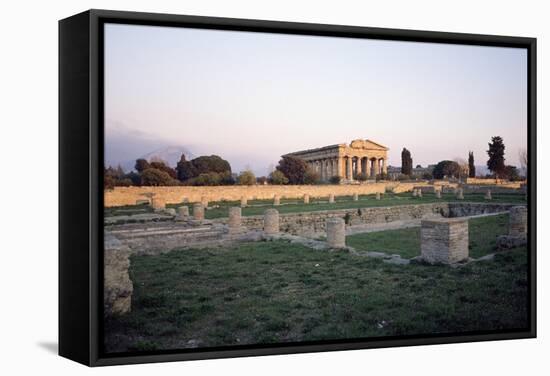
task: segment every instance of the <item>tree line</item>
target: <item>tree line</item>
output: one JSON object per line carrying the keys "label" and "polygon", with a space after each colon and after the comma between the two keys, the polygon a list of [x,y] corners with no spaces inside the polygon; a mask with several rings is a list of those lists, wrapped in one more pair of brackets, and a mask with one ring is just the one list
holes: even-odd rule
{"label": "tree line", "polygon": [[[249,168],[237,174],[233,174],[230,163],[217,155],[201,156],[188,161],[183,154],[174,169],[164,161],[156,160],[151,162],[144,159],[137,159],[133,171],[126,174],[120,166],[114,168],[110,166],[104,169],[104,189],[111,189],[116,186],[174,186],[179,185],[202,186],[270,184],[280,185],[289,184],[316,184],[320,182],[320,175],[308,166],[306,162],[301,159],[290,156],[282,157],[275,169],[267,176],[256,177]],[[339,177],[335,177],[330,180],[334,183],[339,183]]]}
{"label": "tree line", "polygon": [[[516,166],[508,165],[505,164],[505,147],[503,139],[499,136],[491,137],[491,142],[488,143],[487,155],[488,154],[487,166],[491,173],[488,177],[499,179],[518,180],[522,179]],[[459,159],[454,161],[448,160],[444,160],[437,163],[431,173],[427,172],[423,174],[423,178],[428,179],[461,178],[466,176],[472,178],[476,177],[476,171],[474,158],[474,154],[471,150],[468,154],[468,162],[463,162]],[[401,173],[405,178],[409,178],[413,176],[413,162],[411,153],[407,148],[403,148],[401,155],[402,164]],[[520,158],[525,169],[527,165],[526,152],[520,152]]]}

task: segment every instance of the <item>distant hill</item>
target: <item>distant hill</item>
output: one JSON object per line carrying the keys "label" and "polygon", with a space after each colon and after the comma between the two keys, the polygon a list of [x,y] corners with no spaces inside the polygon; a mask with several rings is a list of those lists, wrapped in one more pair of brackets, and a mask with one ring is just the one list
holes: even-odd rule
{"label": "distant hill", "polygon": [[[168,146],[153,151],[138,157],[135,159],[145,159],[149,161],[155,159],[159,159],[167,162],[170,167],[175,167],[179,161],[183,153],[188,161],[196,157],[185,147],[181,146]],[[123,164],[122,168],[126,171],[130,171],[134,169],[135,164],[135,160],[131,160]]]}

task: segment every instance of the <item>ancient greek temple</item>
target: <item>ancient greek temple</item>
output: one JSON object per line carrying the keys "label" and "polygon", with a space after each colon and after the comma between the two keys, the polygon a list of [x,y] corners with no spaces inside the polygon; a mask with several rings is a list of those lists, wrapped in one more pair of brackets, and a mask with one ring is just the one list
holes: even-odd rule
{"label": "ancient greek temple", "polygon": [[388,148],[370,140],[357,139],[352,141],[349,145],[345,144],[337,144],[314,149],[299,151],[283,155],[286,156],[293,156],[305,160],[312,169],[319,173],[321,181],[329,181],[332,176],[339,176],[343,182],[352,182],[362,175],[368,178],[373,178],[382,173],[387,174],[387,156]]}

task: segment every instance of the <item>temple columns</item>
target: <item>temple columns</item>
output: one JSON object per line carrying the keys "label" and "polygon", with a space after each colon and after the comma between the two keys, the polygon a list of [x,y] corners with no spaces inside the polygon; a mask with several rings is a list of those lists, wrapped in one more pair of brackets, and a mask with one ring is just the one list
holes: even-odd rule
{"label": "temple columns", "polygon": [[353,162],[352,157],[347,157],[347,174],[346,178],[351,181],[353,180]]}
{"label": "temple columns", "polygon": [[370,160],[371,159],[365,158],[365,163],[366,169],[365,174],[366,174],[368,178],[370,178],[371,172],[371,165]]}
{"label": "temple columns", "polygon": [[356,171],[356,176],[358,176],[359,177],[362,173],[363,172],[362,165],[362,158],[360,157],[357,158]]}

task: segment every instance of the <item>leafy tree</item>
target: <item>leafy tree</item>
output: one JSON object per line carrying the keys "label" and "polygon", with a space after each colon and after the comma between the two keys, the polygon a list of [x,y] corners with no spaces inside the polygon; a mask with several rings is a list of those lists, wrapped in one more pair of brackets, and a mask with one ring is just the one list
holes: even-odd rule
{"label": "leafy tree", "polygon": [[160,170],[155,168],[148,168],[141,173],[141,186],[164,186],[175,185],[176,181],[165,171]]}
{"label": "leafy tree", "polygon": [[475,178],[476,174],[476,170],[474,162],[474,155],[472,151],[469,152],[468,163],[468,173],[470,178]]}
{"label": "leafy tree", "polygon": [[518,170],[516,166],[507,165],[504,169],[502,175],[502,177],[511,181],[517,181],[521,180],[521,178]]}
{"label": "leafy tree", "polygon": [[148,161],[144,159],[137,159],[136,162],[134,169],[139,173],[141,173],[147,169],[150,168],[150,165]]}
{"label": "leafy tree", "polygon": [[229,181],[226,174],[231,174],[231,167],[229,162],[216,155],[206,156],[201,156],[189,161],[186,160],[184,155],[182,155],[180,160],[177,165],[176,170],[177,179],[183,182],[203,174],[215,173],[222,174],[222,183]]}
{"label": "leafy tree", "polygon": [[160,170],[166,172],[172,179],[176,179],[177,175],[175,169],[174,169],[170,167],[163,161],[154,161],[150,163],[150,168],[152,168]]}
{"label": "leafy tree", "polygon": [[433,177],[436,179],[441,179],[445,178],[454,177],[459,178],[461,170],[459,165],[456,161],[445,160],[438,163],[435,167],[433,171]]}
{"label": "leafy tree", "polygon": [[231,167],[229,162],[216,155],[212,155],[210,156],[201,156],[196,158],[191,161],[196,169],[198,174],[212,172],[222,173],[227,171],[231,172]]}
{"label": "leafy tree", "polygon": [[276,169],[282,172],[288,179],[289,184],[304,184],[306,172],[308,171],[308,167],[305,161],[302,159],[291,156],[285,156],[280,160]]}
{"label": "leafy tree", "polygon": [[256,182],[256,178],[253,172],[249,170],[244,170],[246,171],[241,172],[237,178],[237,184],[240,185],[254,185]]}
{"label": "leafy tree", "polygon": [[289,180],[284,174],[284,173],[279,170],[274,170],[270,175],[270,180],[272,184],[277,185],[283,185],[288,184]]}
{"label": "leafy tree", "polygon": [[422,179],[426,180],[430,180],[433,179],[433,174],[429,172],[424,172],[422,175]]}
{"label": "leafy tree", "polygon": [[413,162],[410,151],[405,148],[403,148],[401,155],[402,163],[401,172],[405,175],[411,176],[412,174],[412,170]]}
{"label": "leafy tree", "polygon": [[505,160],[504,156],[505,150],[505,146],[503,140],[500,136],[492,137],[492,142],[488,144],[490,149],[487,151],[489,158],[487,162],[487,167],[493,174],[497,178],[504,174],[505,166]]}
{"label": "leafy tree", "polygon": [[176,169],[177,179],[183,182],[196,176],[198,176],[197,170],[196,169],[191,161],[187,161],[184,154],[182,154],[180,160],[177,164]]}

